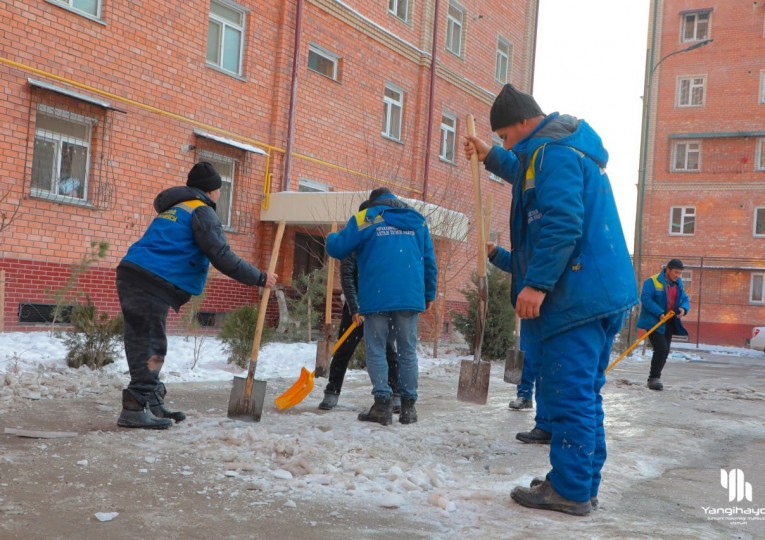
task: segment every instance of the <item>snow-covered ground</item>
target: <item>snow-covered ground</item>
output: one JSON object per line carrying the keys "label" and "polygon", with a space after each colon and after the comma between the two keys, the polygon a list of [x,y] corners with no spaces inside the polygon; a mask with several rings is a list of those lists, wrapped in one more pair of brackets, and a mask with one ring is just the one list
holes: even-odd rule
{"label": "snow-covered ground", "polygon": [[[765,397],[765,353],[744,349],[676,343],[663,377],[668,387],[663,393],[644,388],[650,357],[638,348],[616,368],[604,390],[609,451],[600,499],[603,508],[585,519],[521,508],[510,500],[509,491],[548,471],[547,448],[518,443],[513,434],[532,428],[533,414],[507,410],[507,402],[514,397],[514,387],[502,382],[500,364],[493,366],[489,401],[485,407],[456,402],[456,386],[464,350],[444,346],[436,359],[423,347],[420,351],[420,423],[385,427],[356,421],[355,415],[371,403],[367,374],[349,370],[339,408],[327,414],[316,410],[325,380],[318,380],[313,393],[295,408],[279,413],[269,403],[260,424],[248,424],[226,418],[226,400],[204,408],[185,408],[190,418],[159,435],[141,430],[79,433],[101,447],[136,447],[136,476],[163,469],[181,454],[188,464],[178,470],[184,482],[194,482],[193,499],[226,498],[226,504],[274,505],[290,520],[290,512],[326,500],[336,501],[339,521],[345,512],[380,509],[400,518],[403,531],[413,521],[424,523],[422,538],[586,537],[591,538],[722,538],[733,532],[741,538],[758,538],[764,521],[753,519],[742,526],[712,519],[704,507],[722,507],[728,496],[720,485],[720,468],[741,468],[754,486],[755,505],[762,506],[765,483],[752,483],[765,475],[759,461],[763,444],[762,416]],[[7,415],[0,425],[34,429],[35,425],[14,426],[14,414],[28,403],[85,399],[94,400],[106,417],[115,419],[119,411],[119,391],[129,381],[125,358],[99,371],[66,368],[60,339],[40,333],[0,333],[0,415]],[[226,384],[246,372],[227,363],[217,338],[205,338],[194,370],[194,338],[171,337],[163,373],[170,399],[191,383]],[[256,377],[269,381],[269,401],[296,380],[301,367],[314,368],[316,344],[269,343],[260,351]],[[20,455],[0,459],[0,514],[24,507],[11,488],[24,480],[3,475],[3,464],[33,458]],[[99,520],[120,520],[111,507],[94,507],[83,511]],[[725,454],[735,441],[755,441],[759,447],[738,453],[738,461]],[[333,527],[316,521],[304,531],[293,517],[291,526],[296,538],[312,538],[310,527]],[[79,467],[98,470],[98,457],[77,461]],[[36,445],[36,462],[49,457],[47,445]],[[752,368],[752,378],[741,380],[736,374]],[[678,492],[664,492],[671,477]],[[9,436],[0,434],[0,449]],[[661,506],[668,500],[678,507]]]}

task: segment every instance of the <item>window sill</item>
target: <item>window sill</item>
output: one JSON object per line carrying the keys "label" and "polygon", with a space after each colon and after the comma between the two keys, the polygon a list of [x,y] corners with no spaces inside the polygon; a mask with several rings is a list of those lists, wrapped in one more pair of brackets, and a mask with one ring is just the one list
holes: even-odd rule
{"label": "window sill", "polygon": [[205,61],[205,66],[213,70],[223,74],[239,80],[243,82],[247,82],[246,77],[227,70],[217,65]]}
{"label": "window sill", "polygon": [[50,4],[54,5],[68,11],[72,13],[83,17],[99,24],[106,26],[106,22],[99,17],[78,9],[72,7],[67,4],[54,0],[45,0]]}
{"label": "window sill", "polygon": [[91,209],[95,209],[95,207],[90,201],[69,197],[62,195],[58,195],[48,192],[35,189],[31,189],[30,196],[34,198],[54,203],[62,204],[87,208]]}
{"label": "window sill", "polygon": [[399,139],[397,139],[383,132],[381,132],[381,136],[385,139],[403,145],[404,143]]}

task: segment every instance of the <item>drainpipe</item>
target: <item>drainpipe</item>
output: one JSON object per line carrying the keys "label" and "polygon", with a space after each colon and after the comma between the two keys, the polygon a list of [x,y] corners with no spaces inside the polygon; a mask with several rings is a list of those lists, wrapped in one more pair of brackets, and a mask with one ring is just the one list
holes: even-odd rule
{"label": "drainpipe", "polygon": [[288,124],[287,141],[285,155],[284,180],[282,186],[282,191],[290,191],[291,176],[292,150],[294,135],[294,124],[296,104],[297,80],[299,52],[302,23],[302,14],[303,0],[297,0],[296,7],[296,20],[293,51],[293,63],[291,79],[290,96],[288,119]]}
{"label": "drainpipe", "polygon": [[426,143],[424,163],[423,186],[423,190],[422,195],[423,201],[427,201],[428,195],[429,174],[430,168],[431,140],[433,124],[433,108],[436,78],[437,43],[438,27],[438,18],[440,7],[440,0],[435,0],[433,22],[430,79],[429,85],[428,108],[428,114],[426,134]]}

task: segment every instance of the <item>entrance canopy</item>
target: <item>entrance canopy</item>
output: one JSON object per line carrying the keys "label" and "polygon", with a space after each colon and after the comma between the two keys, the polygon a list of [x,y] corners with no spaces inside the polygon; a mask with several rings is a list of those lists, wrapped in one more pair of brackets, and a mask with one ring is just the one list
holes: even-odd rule
{"label": "entrance canopy", "polygon": [[[280,192],[271,194],[269,206],[261,212],[261,220],[276,222],[284,220],[289,225],[320,225],[334,223],[345,224],[352,214],[356,213],[360,204],[368,198],[368,190],[357,192]],[[400,200],[408,204],[425,216],[432,236],[454,240],[466,241],[469,221],[465,214],[418,200],[399,197]]]}

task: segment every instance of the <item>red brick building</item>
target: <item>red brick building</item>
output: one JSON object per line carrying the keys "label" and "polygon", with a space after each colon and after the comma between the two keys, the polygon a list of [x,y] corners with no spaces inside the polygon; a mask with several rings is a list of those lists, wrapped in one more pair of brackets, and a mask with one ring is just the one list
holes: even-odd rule
{"label": "red brick building", "polygon": [[[202,158],[213,162],[225,178],[219,211],[234,250],[263,269],[267,267],[277,220],[289,221],[276,270],[287,287],[293,275],[315,266],[331,221],[344,223],[361,196],[343,195],[385,185],[401,196],[430,204],[425,209],[444,225],[435,239],[440,263],[442,310],[460,309],[465,300],[460,293],[475,266],[475,202],[469,169],[460,152],[466,114],[475,113],[478,133],[489,138],[488,108],[505,81],[528,90],[532,81],[537,1],[379,0],[298,0],[294,2],[227,0],[132,2],[125,0],[6,0],[0,7],[0,154],[3,162],[0,246],[2,326],[5,330],[38,330],[53,300],[50,292],[61,289],[95,241],[109,243],[108,255],[79,278],[78,289],[91,295],[98,308],[113,314],[119,311],[113,280],[116,263],[153,218],[152,200],[160,190],[182,183],[189,168]],[[222,313],[257,300],[257,292],[212,271],[202,312]],[[501,242],[507,240],[508,187],[484,174],[483,197],[492,199],[491,231]],[[285,200],[283,192],[313,193],[317,196]],[[169,325],[177,330],[180,318],[171,315]]]}
{"label": "red brick building", "polygon": [[743,346],[754,325],[765,325],[765,2],[720,0],[709,2],[689,0],[651,0],[644,105],[644,142],[642,150],[635,246],[636,264],[640,281],[657,272],[671,257],[681,258],[687,266],[683,277],[693,305],[686,322],[692,341]]}

